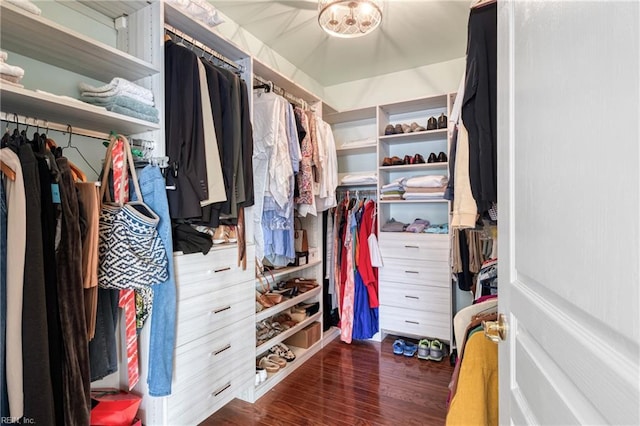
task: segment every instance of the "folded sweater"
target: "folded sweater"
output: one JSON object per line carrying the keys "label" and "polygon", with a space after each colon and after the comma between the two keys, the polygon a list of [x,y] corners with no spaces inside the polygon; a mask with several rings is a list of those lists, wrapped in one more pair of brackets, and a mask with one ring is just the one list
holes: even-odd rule
{"label": "folded sweater", "polygon": [[153,94],[150,90],[140,86],[125,79],[124,78],[116,77],[108,84],[103,86],[97,87],[84,83],[80,83],[79,87],[82,92],[87,92],[92,93],[96,96],[103,96],[97,93],[102,93],[116,91],[112,94],[128,93],[151,102],[153,102]]}
{"label": "folded sweater", "polygon": [[422,176],[418,176],[410,178],[406,181],[405,185],[407,188],[412,187],[441,187],[445,186],[448,182],[448,177],[441,175],[426,175]]}
{"label": "folded sweater", "polygon": [[82,98],[87,98],[84,100],[88,103],[90,98],[96,99],[96,101],[99,99],[105,99],[112,98],[118,96],[122,96],[130,98],[141,103],[149,106],[154,108],[154,102],[147,99],[139,96],[133,93],[116,90],[112,90],[105,92],[82,92],[81,95]]}
{"label": "folded sweater", "polygon": [[81,100],[88,103],[108,108],[108,107],[116,105],[127,108],[142,114],[155,117],[159,117],[159,113],[156,108],[124,95],[116,95],[118,96],[104,97],[92,97],[82,96]]}

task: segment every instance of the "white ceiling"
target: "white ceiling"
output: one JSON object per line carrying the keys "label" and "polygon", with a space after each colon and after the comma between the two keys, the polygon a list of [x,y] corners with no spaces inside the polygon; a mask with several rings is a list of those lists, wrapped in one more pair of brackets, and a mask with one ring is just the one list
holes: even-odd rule
{"label": "white ceiling", "polygon": [[464,56],[465,52],[470,0],[385,0],[382,23],[374,33],[355,39],[341,39],[328,36],[319,26],[317,20],[317,0],[280,1],[270,0],[208,0],[223,13],[325,87],[341,83],[446,61]]}

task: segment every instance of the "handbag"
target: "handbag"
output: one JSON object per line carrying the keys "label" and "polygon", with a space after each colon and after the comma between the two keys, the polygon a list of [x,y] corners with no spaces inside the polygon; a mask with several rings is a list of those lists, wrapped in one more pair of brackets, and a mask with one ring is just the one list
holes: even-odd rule
{"label": "handbag", "polygon": [[[301,253],[304,252],[308,252],[309,247],[308,244],[308,239],[306,230],[302,228],[301,220],[299,218],[295,218],[294,227],[294,246],[295,252]],[[300,225],[298,228],[298,224]]]}
{"label": "handbag", "polygon": [[[98,274],[98,286],[108,289],[135,289],[147,291],[149,286],[165,282],[169,278],[167,253],[157,230],[159,218],[143,201],[128,141],[124,136],[112,137],[106,154],[100,193],[101,209],[99,221]],[[136,201],[113,203],[108,188],[108,179],[111,166],[113,146],[118,138],[124,142],[124,168],[129,168],[137,197]],[[123,173],[121,189],[123,192],[125,175]],[[124,199],[122,191],[118,200]]]}

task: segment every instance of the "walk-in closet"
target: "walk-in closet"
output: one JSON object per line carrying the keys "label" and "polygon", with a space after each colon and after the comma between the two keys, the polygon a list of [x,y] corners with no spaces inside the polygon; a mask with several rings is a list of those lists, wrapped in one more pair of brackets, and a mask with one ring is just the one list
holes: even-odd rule
{"label": "walk-in closet", "polygon": [[441,0],[0,0],[0,423],[73,426],[290,425],[359,425],[640,424],[640,323],[638,319],[640,267],[640,152],[640,3],[627,1]]}

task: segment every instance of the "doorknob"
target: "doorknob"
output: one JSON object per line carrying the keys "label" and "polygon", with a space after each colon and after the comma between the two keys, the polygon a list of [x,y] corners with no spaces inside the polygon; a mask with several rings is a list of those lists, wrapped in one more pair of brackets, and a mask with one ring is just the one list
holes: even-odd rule
{"label": "doorknob", "polygon": [[482,324],[484,331],[485,336],[493,342],[498,343],[505,340],[506,338],[508,326],[504,314],[499,314],[497,321],[482,321]]}

